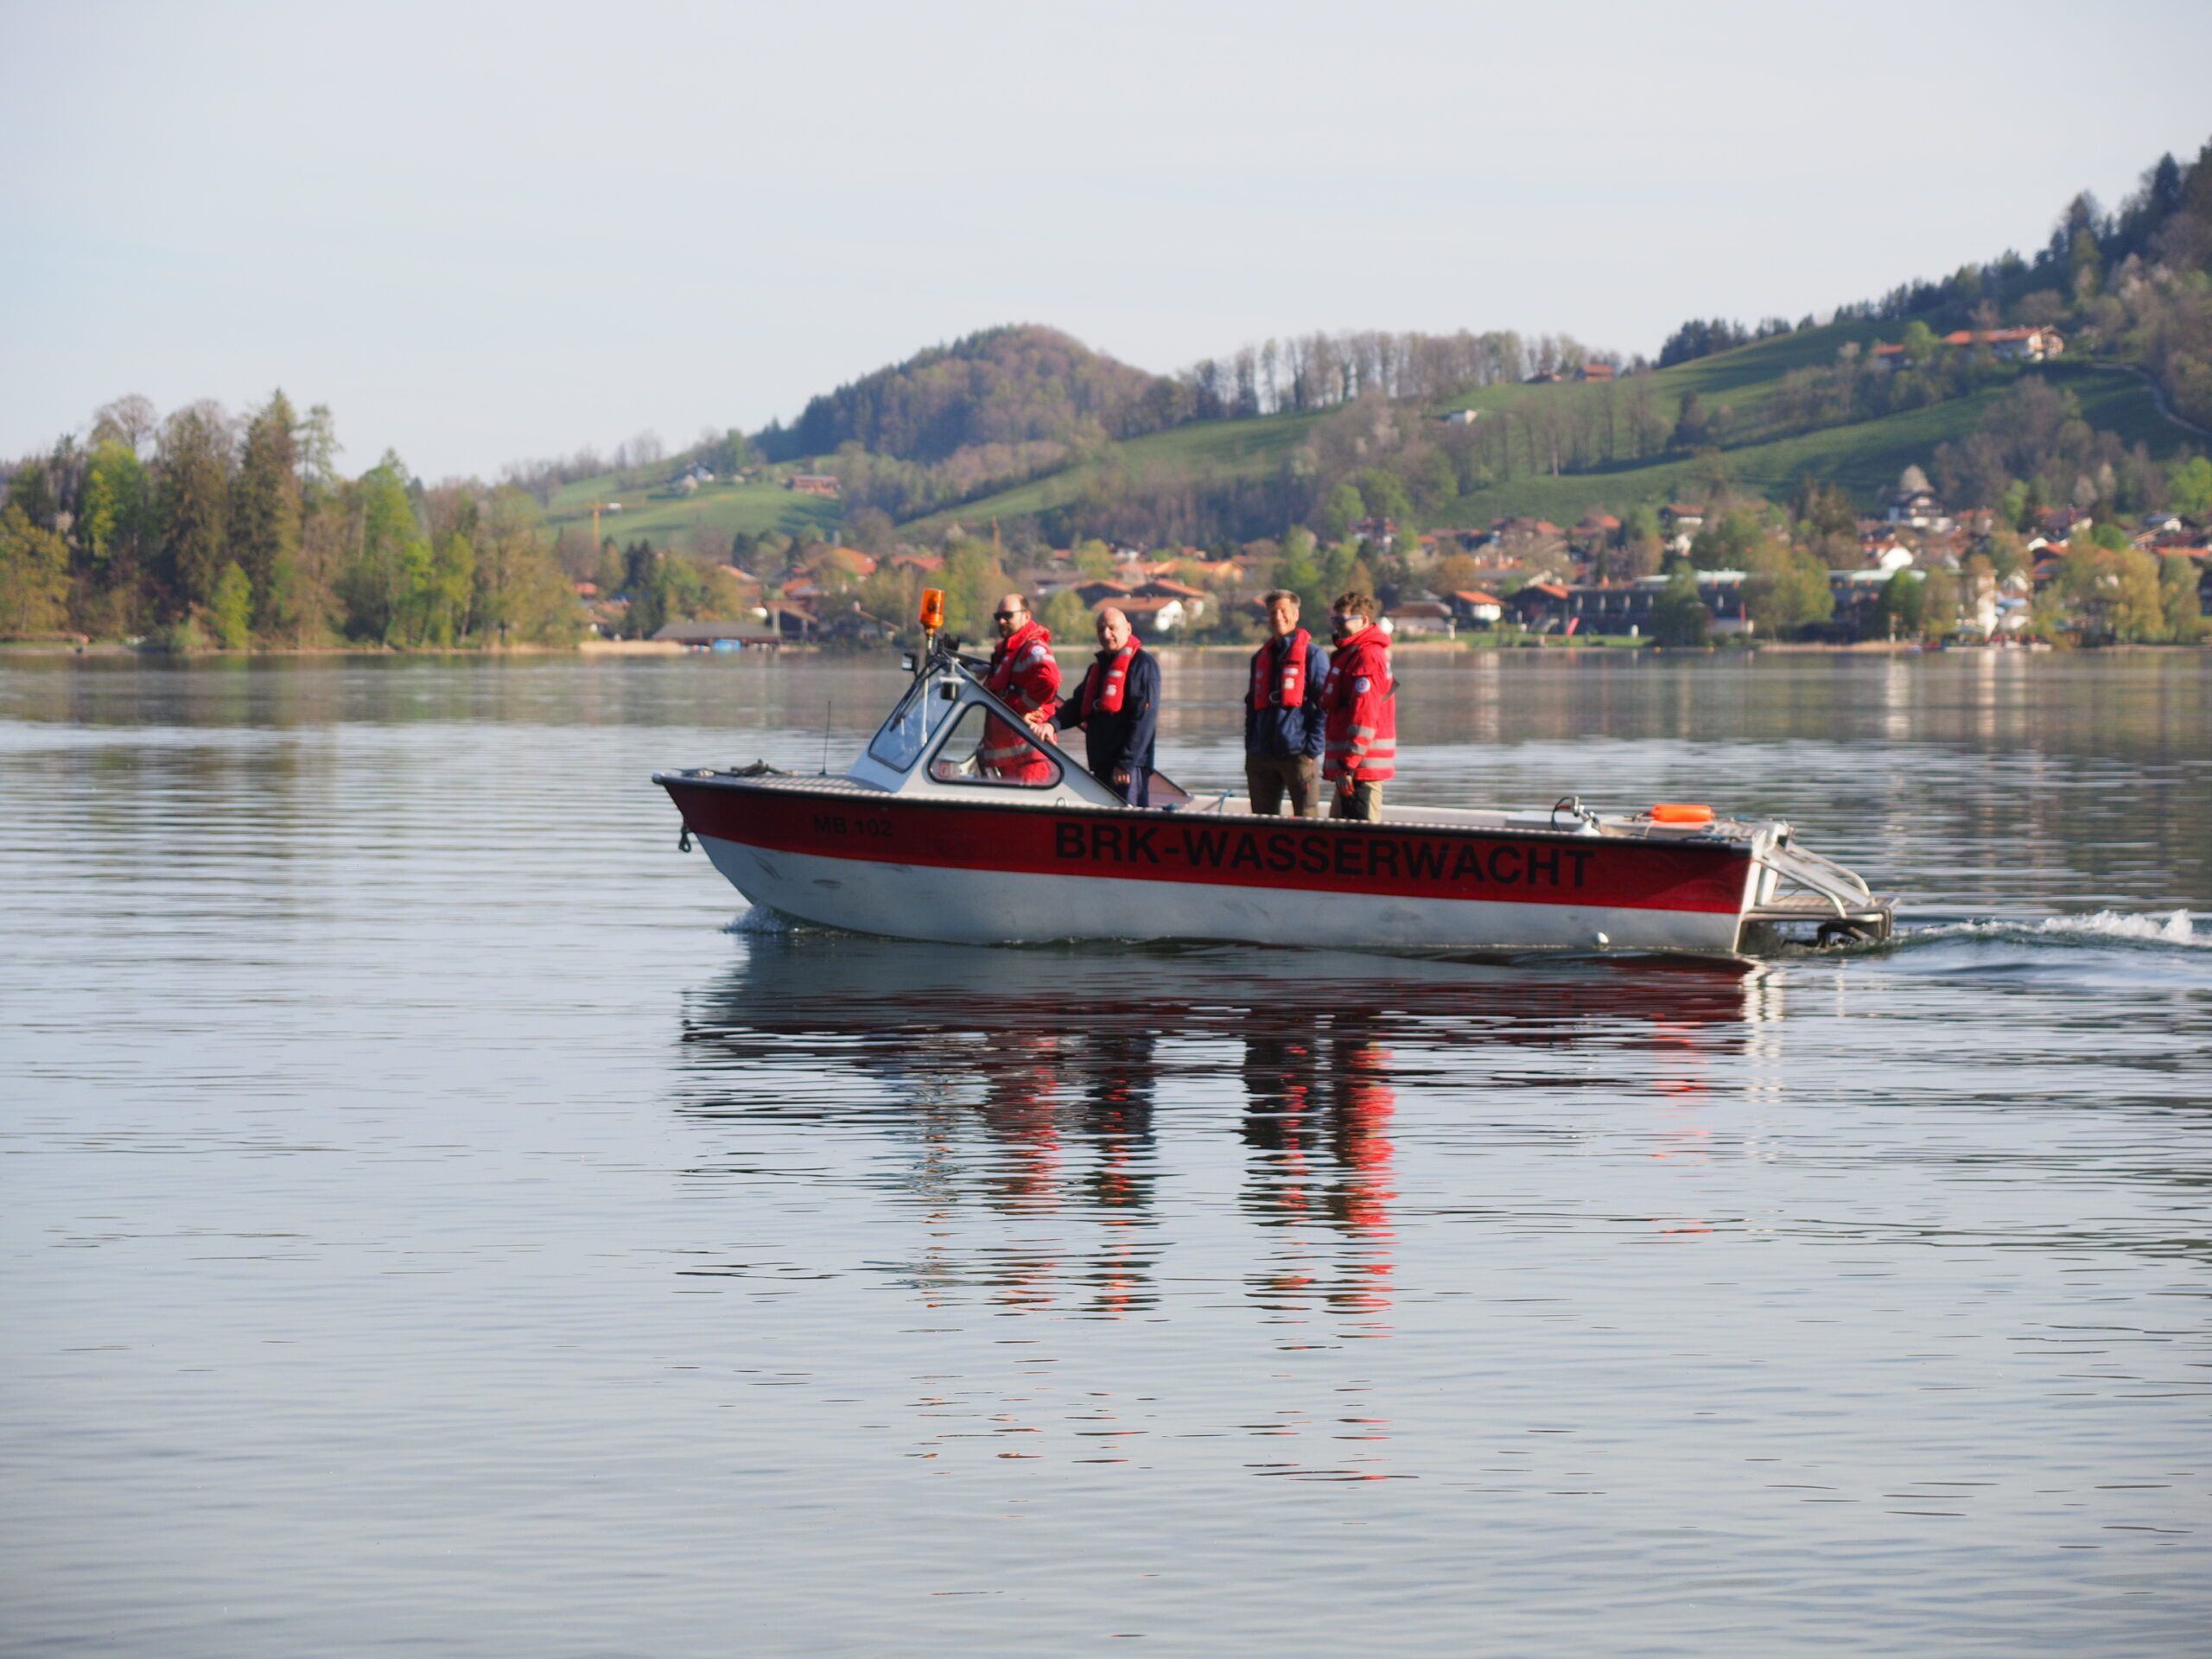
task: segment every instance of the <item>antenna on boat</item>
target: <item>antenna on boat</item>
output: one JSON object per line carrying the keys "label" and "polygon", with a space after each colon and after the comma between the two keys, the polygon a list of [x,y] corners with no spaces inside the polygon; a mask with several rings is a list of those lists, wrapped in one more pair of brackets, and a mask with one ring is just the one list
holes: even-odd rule
{"label": "antenna on boat", "polygon": [[827,700],[825,706],[825,720],[821,774],[826,777],[834,715],[834,696]]}

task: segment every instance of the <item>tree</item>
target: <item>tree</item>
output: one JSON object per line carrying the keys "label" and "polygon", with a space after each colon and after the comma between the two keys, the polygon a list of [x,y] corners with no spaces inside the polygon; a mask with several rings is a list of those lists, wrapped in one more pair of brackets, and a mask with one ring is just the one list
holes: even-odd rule
{"label": "tree", "polygon": [[1357,493],[1368,518],[1395,521],[1402,527],[1412,525],[1414,507],[1403,480],[1396,473],[1382,468],[1370,468],[1362,475]]}
{"label": "tree", "polygon": [[1784,638],[1810,624],[1827,620],[1834,613],[1834,599],[1826,568],[1808,554],[1783,544],[1768,543],[1758,551],[1745,584],[1745,609],[1760,632]]}
{"label": "tree", "polygon": [[2168,503],[2173,512],[2196,520],[2212,516],[2212,461],[2199,454],[2177,464],[2171,472],[2168,485]]}
{"label": "tree", "polygon": [[250,645],[253,584],[236,561],[226,564],[214,586],[208,608],[208,621],[219,648],[227,651],[245,650]]}
{"label": "tree", "polygon": [[404,468],[397,455],[389,453],[354,485],[359,527],[355,556],[348,563],[340,581],[340,598],[346,612],[346,631],[353,637],[399,644],[408,618],[407,604],[428,574],[431,557],[404,480]]}
{"label": "tree", "polygon": [[[1073,588],[1063,588],[1051,595],[1044,603],[1037,615],[1057,642],[1077,642],[1087,639],[1093,626],[1090,612]],[[1063,676],[1071,673],[1071,668],[1064,664]]]}
{"label": "tree", "polygon": [[1693,450],[1704,447],[1712,442],[1711,427],[1701,400],[1696,392],[1691,391],[1683,397],[1669,442],[1669,448],[1678,450]]}
{"label": "tree", "polygon": [[280,389],[248,423],[237,477],[231,490],[227,533],[232,556],[249,581],[257,603],[255,621],[265,633],[297,632],[297,569],[302,512],[302,486],[297,473],[296,415]]}
{"label": "tree", "polygon": [[1958,579],[1948,570],[1939,566],[1928,570],[1922,581],[1920,628],[1923,638],[1937,641],[1947,638],[1959,627],[1961,593]]}
{"label": "tree", "polygon": [[66,624],[70,562],[67,544],[60,534],[35,524],[21,506],[12,501],[0,512],[0,638],[34,636],[58,632]]}
{"label": "tree", "polygon": [[1925,365],[1935,354],[1939,342],[1932,329],[1924,321],[1916,319],[1906,324],[1900,339],[1904,355],[1910,365],[1916,367]]}
{"label": "tree", "polygon": [[1678,560],[1671,567],[1669,582],[1654,602],[1652,615],[1654,636],[1662,645],[1678,647],[1703,645],[1711,616],[1700,597],[1693,567]]}
{"label": "tree", "polygon": [[1349,533],[1351,526],[1363,513],[1363,502],[1360,492],[1350,483],[1343,483],[1332,489],[1325,499],[1320,512],[1322,533],[1328,541],[1340,541]]}
{"label": "tree", "polygon": [[2194,560],[2183,556],[2171,556],[2162,561],[2160,581],[2167,637],[2177,644],[2196,644],[2206,632],[2199,588],[2200,576]]}
{"label": "tree", "polygon": [[1691,563],[1703,569],[1738,569],[1749,568],[1754,551],[1766,540],[1764,529],[1753,512],[1748,507],[1731,507],[1717,514],[1702,527],[1691,545]]}
{"label": "tree", "polygon": [[1274,572],[1273,587],[1295,592],[1300,598],[1302,616],[1310,630],[1326,614],[1326,607],[1336,589],[1325,591],[1325,575],[1319,555],[1319,544],[1314,535],[1302,525],[1292,527],[1284,536]]}
{"label": "tree", "polygon": [[1897,639],[1916,639],[1920,636],[1924,598],[1922,575],[1915,571],[1901,569],[1892,575],[1884,585],[1876,606],[1876,615],[1891,638]]}
{"label": "tree", "polygon": [[162,428],[159,456],[162,512],[167,531],[163,573],[175,601],[204,604],[210,598],[226,558],[231,441],[228,417],[213,403],[200,403],[174,412]]}

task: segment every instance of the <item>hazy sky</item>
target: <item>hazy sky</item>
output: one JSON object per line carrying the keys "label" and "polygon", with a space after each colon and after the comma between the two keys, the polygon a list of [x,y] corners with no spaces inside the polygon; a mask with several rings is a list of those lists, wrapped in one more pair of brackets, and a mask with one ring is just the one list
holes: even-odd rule
{"label": "hazy sky", "polygon": [[0,4],[0,455],[41,447],[123,392],[246,405],[276,388],[334,408],[349,471],[391,448],[431,478],[657,430],[673,448],[714,427],[793,416],[808,395],[929,344],[1001,321],[1047,321],[1135,364],[1165,371],[1272,334],[1357,327],[1567,331],[1592,345],[1649,353],[1688,315],[1801,315],[2042,239],[2072,190],[2116,201],[2162,149],[2190,156],[2212,135],[2212,5],[1637,4],[873,5]]}

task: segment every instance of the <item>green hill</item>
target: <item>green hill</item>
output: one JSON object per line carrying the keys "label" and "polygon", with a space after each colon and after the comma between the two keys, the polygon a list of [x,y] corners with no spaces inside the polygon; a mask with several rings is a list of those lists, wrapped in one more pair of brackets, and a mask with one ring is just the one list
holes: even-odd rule
{"label": "green hill", "polygon": [[[1611,385],[1497,384],[1446,401],[1437,411],[1471,408],[1507,425],[1543,420],[1548,409],[1597,421],[1608,400],[1618,433],[1634,399],[1644,402],[1653,426],[1671,432],[1688,397],[1697,396],[1709,417],[1724,423],[1718,447],[1736,484],[1779,499],[1805,474],[1839,484],[1869,507],[1909,464],[1928,467],[1938,445],[1971,434],[1996,397],[2024,374],[2037,373],[2075,396],[2088,423],[2164,458],[2201,437],[2161,414],[2148,385],[2128,368],[2082,360],[2011,369],[1971,393],[1880,416],[1790,434],[1784,413],[1793,373],[1834,365],[1847,344],[1865,351],[1901,326],[1853,321],[1777,336]],[[1271,476],[1295,452],[1325,413],[1194,423],[1106,448],[1070,469],[917,521],[916,531],[1039,514],[1077,502],[1096,476],[1119,468],[1138,483],[1205,485]],[[1614,443],[1621,456],[1558,474],[1529,471],[1525,454],[1516,463],[1520,474],[1439,505],[1427,520],[1476,525],[1508,514],[1530,514],[1567,524],[1593,508],[1620,509],[1688,494],[1705,467],[1681,451],[1635,459],[1624,433]]]}
{"label": "green hill", "polygon": [[640,487],[632,474],[607,474],[572,482],[557,490],[547,509],[546,518],[556,528],[591,525],[591,504],[620,502],[621,511],[601,514],[601,533],[625,543],[643,538],[664,547],[680,544],[695,531],[705,531],[726,541],[739,533],[829,534],[842,517],[839,502],[791,491],[775,483],[741,483],[720,479],[688,495],[659,481]]}

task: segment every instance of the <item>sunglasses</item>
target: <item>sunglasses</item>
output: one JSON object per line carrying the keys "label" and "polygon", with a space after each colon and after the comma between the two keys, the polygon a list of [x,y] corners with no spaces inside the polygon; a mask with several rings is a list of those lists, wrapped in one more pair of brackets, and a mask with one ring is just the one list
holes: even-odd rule
{"label": "sunglasses", "polygon": [[1008,621],[1015,620],[1027,613],[1014,611],[999,610],[994,613],[994,620],[999,621]]}

